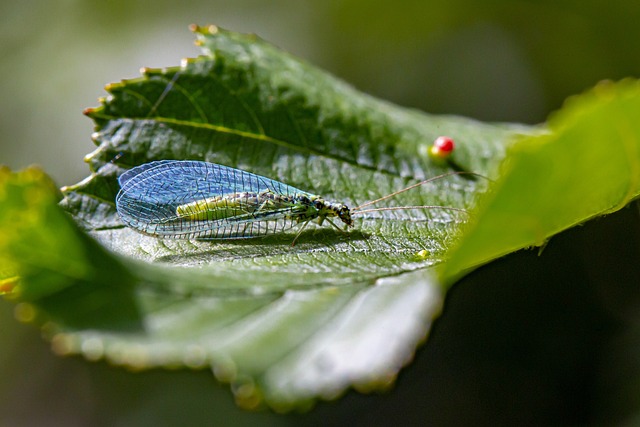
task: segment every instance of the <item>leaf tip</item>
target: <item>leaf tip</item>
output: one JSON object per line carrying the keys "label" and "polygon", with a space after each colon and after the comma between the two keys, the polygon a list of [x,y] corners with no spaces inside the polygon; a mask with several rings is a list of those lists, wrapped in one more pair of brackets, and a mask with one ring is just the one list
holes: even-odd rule
{"label": "leaf tip", "polygon": [[204,26],[200,26],[196,24],[192,24],[189,26],[189,30],[195,33],[198,33],[204,35],[214,35],[219,32],[219,27],[215,25],[212,24]]}
{"label": "leaf tip", "polygon": [[156,75],[160,75],[165,74],[166,70],[161,68],[145,67],[141,67],[139,70],[140,74],[144,76],[144,77],[148,77]]}
{"label": "leaf tip", "polygon": [[121,83],[109,83],[104,86],[105,91],[112,93],[117,87],[121,86]]}
{"label": "leaf tip", "polygon": [[87,107],[89,108],[85,108],[82,113],[86,116],[91,117],[96,114],[97,110],[98,112],[99,107]]}
{"label": "leaf tip", "polygon": [[18,276],[11,277],[0,280],[0,295],[5,295],[12,296],[18,288],[19,278]]}

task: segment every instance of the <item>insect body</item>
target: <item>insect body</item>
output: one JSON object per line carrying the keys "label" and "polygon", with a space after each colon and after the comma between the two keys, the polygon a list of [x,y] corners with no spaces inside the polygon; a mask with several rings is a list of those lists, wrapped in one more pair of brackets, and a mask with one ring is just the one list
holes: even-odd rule
{"label": "insect body", "polygon": [[325,219],[333,225],[329,218],[336,217],[348,227],[353,226],[350,209],[342,203],[329,202],[320,197],[274,180],[244,171],[216,164],[198,161],[174,161],[168,160],[148,163],[131,169],[120,176],[119,181],[121,188],[116,198],[117,211],[124,223],[142,233],[158,237],[192,239],[213,239],[246,238],[275,233],[288,229],[301,222],[305,224],[313,220],[321,225]]}

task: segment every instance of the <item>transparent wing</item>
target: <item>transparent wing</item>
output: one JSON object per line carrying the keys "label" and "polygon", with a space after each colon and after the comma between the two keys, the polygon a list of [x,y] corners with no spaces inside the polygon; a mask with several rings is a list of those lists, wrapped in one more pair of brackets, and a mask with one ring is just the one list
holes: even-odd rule
{"label": "transparent wing", "polygon": [[[274,180],[237,169],[211,163],[196,161],[157,161],[133,168],[119,177],[121,189],[116,198],[117,211],[125,224],[146,234],[171,238],[182,238],[215,239],[251,237],[279,232],[292,227],[297,222],[287,218],[293,211],[298,197],[304,195],[310,198],[311,194]],[[192,213],[186,216],[177,213],[186,206],[213,199],[216,211],[225,213],[208,216]],[[264,198],[256,196],[265,193],[275,196],[278,203],[265,203]]]}
{"label": "transparent wing", "polygon": [[230,222],[222,227],[211,229],[202,235],[198,235],[190,237],[199,240],[234,239],[248,238],[269,235],[277,233],[281,233],[289,230],[299,224],[295,221],[283,218],[276,218],[278,219],[266,220],[242,221]]}

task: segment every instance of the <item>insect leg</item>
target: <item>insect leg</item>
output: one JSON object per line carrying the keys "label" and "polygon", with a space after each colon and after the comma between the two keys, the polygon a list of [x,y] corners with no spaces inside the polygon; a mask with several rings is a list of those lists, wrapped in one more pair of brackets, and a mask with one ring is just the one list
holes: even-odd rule
{"label": "insect leg", "polygon": [[295,246],[295,244],[297,240],[300,236],[302,232],[308,224],[311,221],[309,220],[308,220],[304,222],[299,231],[292,242],[291,247]]}
{"label": "insect leg", "polygon": [[348,225],[344,228],[346,229],[342,229],[338,226],[332,221],[329,218],[325,217],[324,219],[332,226],[340,232],[343,233],[348,234]]}

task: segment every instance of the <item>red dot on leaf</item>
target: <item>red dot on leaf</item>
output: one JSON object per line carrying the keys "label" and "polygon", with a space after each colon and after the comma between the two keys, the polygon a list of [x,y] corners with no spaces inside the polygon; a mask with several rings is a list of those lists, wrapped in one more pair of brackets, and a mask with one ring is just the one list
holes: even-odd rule
{"label": "red dot on leaf", "polygon": [[449,137],[445,136],[439,136],[434,142],[428,149],[429,155],[431,158],[437,161],[448,159],[455,147],[453,139]]}
{"label": "red dot on leaf", "polygon": [[450,137],[444,136],[439,136],[434,142],[434,148],[438,150],[439,151],[446,153],[450,153],[455,147],[454,141]]}

